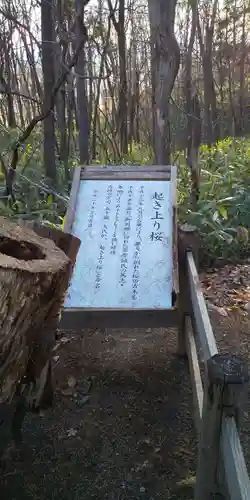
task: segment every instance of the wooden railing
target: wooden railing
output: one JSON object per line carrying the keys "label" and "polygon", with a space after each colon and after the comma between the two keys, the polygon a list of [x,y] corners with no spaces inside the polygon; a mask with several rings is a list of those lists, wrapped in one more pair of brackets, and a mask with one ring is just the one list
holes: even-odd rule
{"label": "wooden railing", "polygon": [[[219,354],[196,267],[195,260],[191,251],[186,252],[186,276],[188,284],[190,299],[190,314],[185,314],[185,341],[192,384],[196,426],[198,435],[198,454],[195,493],[195,500],[208,500],[219,497],[213,495],[220,494],[219,498],[224,498],[232,500],[250,500],[250,482],[239,437],[239,430],[243,414],[244,394],[246,390],[248,379],[248,370],[243,360],[237,356],[230,354]],[[204,364],[204,384],[202,380],[199,363],[199,356]]]}

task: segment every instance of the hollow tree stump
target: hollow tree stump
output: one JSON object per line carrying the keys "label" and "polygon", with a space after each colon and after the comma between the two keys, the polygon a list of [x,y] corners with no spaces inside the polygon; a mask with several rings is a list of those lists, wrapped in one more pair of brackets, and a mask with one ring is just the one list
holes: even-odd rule
{"label": "hollow tree stump", "polygon": [[[25,383],[25,379],[31,371],[33,375],[41,369],[47,354],[40,352],[44,337],[46,349],[48,349],[48,342],[45,338],[48,333],[55,324],[58,313],[62,305],[72,269],[72,262],[60,248],[50,239],[43,238],[27,227],[21,227],[5,218],[0,216],[0,404],[10,403]],[[39,355],[41,359],[41,366],[39,367]]]}

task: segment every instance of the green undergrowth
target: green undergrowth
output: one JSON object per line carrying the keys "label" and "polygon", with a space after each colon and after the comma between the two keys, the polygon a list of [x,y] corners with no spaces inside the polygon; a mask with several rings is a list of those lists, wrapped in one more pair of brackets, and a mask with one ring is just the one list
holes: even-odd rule
{"label": "green undergrowth", "polygon": [[[218,142],[213,148],[202,146],[200,152],[201,181],[199,202],[197,212],[192,212],[190,204],[190,173],[186,165],[184,152],[178,152],[173,155],[172,163],[178,165],[178,214],[180,222],[188,222],[197,226],[202,238],[202,247],[201,256],[203,263],[208,265],[221,264],[230,261],[238,261],[249,253],[250,249],[249,233],[250,227],[250,140],[244,138],[236,139],[228,138]],[[147,147],[135,146],[132,155],[125,159],[125,163],[131,161],[131,163],[146,164],[152,163],[151,151]]]}
{"label": "green undergrowth", "polygon": [[202,237],[203,245],[203,258],[207,264],[220,263],[239,260],[248,254],[250,249],[249,235],[250,223],[250,141],[246,139],[226,139],[219,142],[212,149],[202,146],[200,160],[201,174],[200,198],[196,214],[190,210],[189,195],[190,189],[187,185],[187,171],[183,164],[180,169],[179,192],[180,212],[180,218],[196,225]]}
{"label": "green undergrowth", "polygon": [[[173,155],[172,163],[177,165],[179,173],[178,183],[179,221],[192,223],[197,226],[202,237],[202,258],[204,263],[210,265],[239,260],[249,253],[250,247],[249,235],[250,225],[250,140],[242,138],[238,139],[228,138],[219,142],[212,149],[202,145],[200,157],[201,175],[200,197],[197,212],[192,212],[190,205],[190,174],[187,168],[183,152],[178,152]],[[64,183],[64,167],[58,161],[58,180],[57,187],[53,188],[45,177],[42,166],[40,137],[37,133],[23,149],[15,183],[16,204],[12,205],[4,198],[4,178],[0,175],[0,214],[14,218],[37,219],[42,222],[58,226],[62,225],[69,197],[69,186]],[[133,144],[132,148],[127,156],[119,164],[136,164],[141,165],[152,164],[152,152],[147,145],[139,144]],[[78,158],[71,158],[71,176],[75,166],[79,164]],[[105,159],[100,156],[98,163],[105,163]]]}

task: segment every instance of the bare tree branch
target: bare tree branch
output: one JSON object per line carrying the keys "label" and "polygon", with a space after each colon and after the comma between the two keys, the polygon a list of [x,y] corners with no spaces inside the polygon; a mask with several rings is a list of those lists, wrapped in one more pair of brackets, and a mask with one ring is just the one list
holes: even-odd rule
{"label": "bare tree branch", "polygon": [[2,15],[8,20],[12,22],[16,25],[17,28],[20,28],[28,32],[29,36],[35,41],[38,46],[42,45],[41,44],[33,34],[30,28],[26,25],[21,22],[17,19],[17,15],[12,14],[10,11],[4,10],[1,7],[0,9],[0,14]]}
{"label": "bare tree branch", "polygon": [[11,165],[8,170],[6,181],[6,194],[14,200],[13,188],[13,184],[15,172],[18,163],[19,153],[19,149],[21,146],[27,139],[37,124],[45,119],[50,113],[54,106],[56,96],[61,86],[65,80],[68,74],[71,70],[76,64],[80,53],[87,39],[87,32],[85,27],[85,32],[83,37],[80,42],[76,48],[75,52],[67,68],[64,69],[64,70],[58,78],[52,91],[49,105],[42,113],[34,117],[25,129],[19,136],[14,145],[12,151],[12,156]]}
{"label": "bare tree branch", "polygon": [[40,101],[37,99],[30,96],[24,94],[18,91],[13,90],[7,91],[7,90],[0,87],[0,94],[5,94],[9,93],[15,96],[18,96],[31,101],[39,105],[41,105],[41,101]]}

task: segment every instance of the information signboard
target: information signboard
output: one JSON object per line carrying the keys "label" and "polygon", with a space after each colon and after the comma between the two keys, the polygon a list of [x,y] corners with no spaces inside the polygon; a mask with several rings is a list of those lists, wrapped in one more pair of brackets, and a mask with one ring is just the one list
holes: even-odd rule
{"label": "information signboard", "polygon": [[167,309],[172,307],[172,275],[173,267],[172,236],[173,232],[172,221],[172,197],[171,182],[154,180],[150,181],[140,180],[81,180],[78,191],[72,233],[81,239],[81,244],[64,308],[102,308],[137,309],[142,308],[149,309],[162,308]]}

